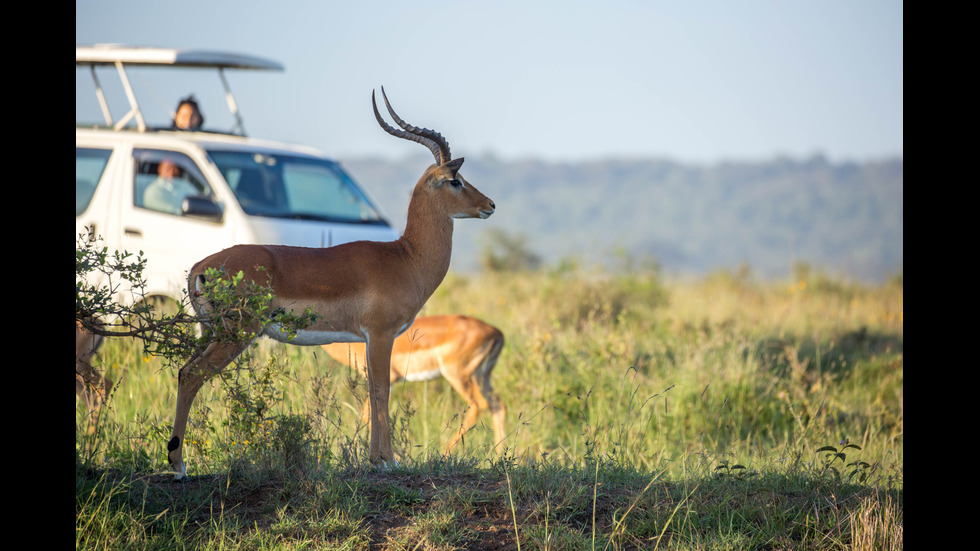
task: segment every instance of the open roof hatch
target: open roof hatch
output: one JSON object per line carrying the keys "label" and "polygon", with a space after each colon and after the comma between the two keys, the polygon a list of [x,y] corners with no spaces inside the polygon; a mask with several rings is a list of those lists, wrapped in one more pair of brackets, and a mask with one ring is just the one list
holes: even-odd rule
{"label": "open roof hatch", "polygon": [[[245,136],[244,126],[235,100],[224,74],[224,69],[284,71],[280,63],[262,58],[234,53],[188,49],[125,46],[121,45],[76,46],[76,66],[90,66],[97,96],[106,124],[118,130],[135,118],[138,130],[144,133],[146,125],[125,69],[126,66],[160,66],[190,68],[206,68],[217,69],[223,85],[228,106],[237,123],[230,132]],[[95,70],[96,66],[115,66],[131,109],[114,123]]]}

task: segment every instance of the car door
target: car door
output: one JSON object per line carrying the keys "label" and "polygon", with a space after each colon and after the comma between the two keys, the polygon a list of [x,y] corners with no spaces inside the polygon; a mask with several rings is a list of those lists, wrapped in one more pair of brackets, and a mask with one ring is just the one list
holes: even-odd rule
{"label": "car door", "polygon": [[148,294],[162,294],[179,299],[186,286],[186,272],[194,263],[208,255],[232,244],[233,232],[226,215],[207,218],[187,214],[183,199],[195,197],[217,202],[213,187],[195,161],[186,153],[171,150],[150,148],[133,148],[131,155],[131,185],[127,186],[129,198],[123,201],[122,211],[121,242],[126,251],[143,251],[147,260],[146,277]]}

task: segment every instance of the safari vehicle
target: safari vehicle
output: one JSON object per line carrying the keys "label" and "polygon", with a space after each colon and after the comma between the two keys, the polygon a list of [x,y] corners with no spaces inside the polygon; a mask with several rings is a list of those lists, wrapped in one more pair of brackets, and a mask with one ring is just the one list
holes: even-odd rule
{"label": "safari vehicle", "polygon": [[[145,296],[181,299],[187,271],[196,261],[233,244],[247,243],[326,247],[354,240],[391,241],[398,236],[372,200],[338,164],[311,148],[249,138],[224,74],[225,69],[281,71],[283,66],[273,61],[237,54],[192,50],[97,45],[76,47],[76,68],[90,68],[104,122],[86,126],[76,121],[76,234],[100,238],[109,249],[143,253],[147,260]],[[228,132],[172,130],[168,120],[162,128],[147,125],[126,71],[133,66],[166,68],[171,67],[217,69],[235,124]],[[116,70],[128,101],[128,112],[117,120],[112,117],[97,72]],[[164,175],[191,192],[169,210],[150,203],[146,190]]]}

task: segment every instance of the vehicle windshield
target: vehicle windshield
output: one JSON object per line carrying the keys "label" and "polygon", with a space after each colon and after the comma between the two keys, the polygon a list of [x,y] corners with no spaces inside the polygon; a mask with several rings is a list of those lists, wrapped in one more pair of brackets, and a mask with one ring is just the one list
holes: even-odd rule
{"label": "vehicle windshield", "polygon": [[351,223],[386,224],[379,212],[351,179],[336,163],[316,158],[251,152],[210,150],[208,154],[233,191],[244,211],[251,215],[285,218],[325,220]]}

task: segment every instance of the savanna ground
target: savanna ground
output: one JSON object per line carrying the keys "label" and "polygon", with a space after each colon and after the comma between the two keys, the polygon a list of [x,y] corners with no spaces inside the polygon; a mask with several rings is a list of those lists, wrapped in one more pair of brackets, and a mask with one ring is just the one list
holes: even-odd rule
{"label": "savanna ground", "polygon": [[616,276],[570,267],[527,273],[450,274],[422,313],[468,313],[499,327],[508,339],[491,380],[508,409],[505,445],[495,449],[487,415],[448,458],[441,453],[465,404],[444,381],[397,384],[391,402],[400,466],[384,472],[365,461],[367,432],[358,415],[367,385],[318,350],[260,342],[249,361],[206,386],[194,405],[185,453],[191,479],[176,483],[167,472],[166,451],[175,398],[175,374],[130,339],[109,339],[97,361],[117,384],[91,436],[85,405],[76,403],[76,549],[901,549],[903,545],[904,434],[903,285],[901,276],[879,286],[857,285],[799,269],[793,281],[758,283],[744,273],[718,273],[698,280],[670,281],[644,270]]}

